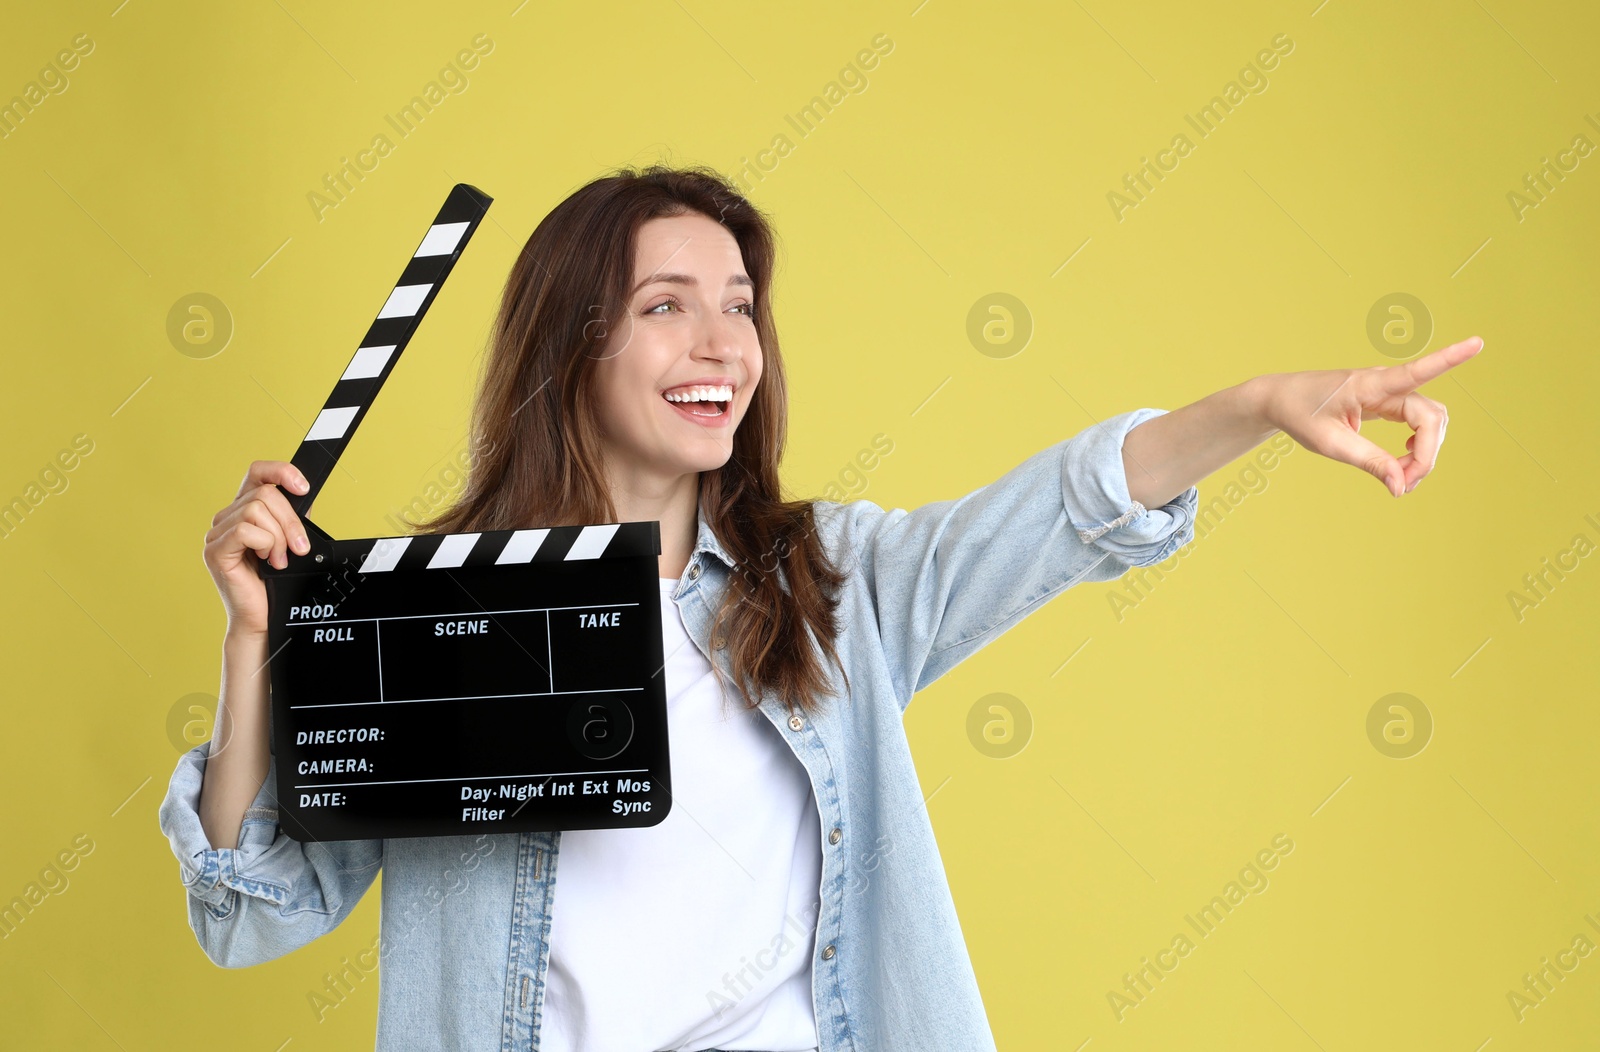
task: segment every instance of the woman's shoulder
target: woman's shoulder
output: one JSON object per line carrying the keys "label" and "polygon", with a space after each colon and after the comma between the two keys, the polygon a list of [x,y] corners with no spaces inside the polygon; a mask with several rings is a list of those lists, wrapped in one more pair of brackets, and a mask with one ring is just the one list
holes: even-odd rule
{"label": "woman's shoulder", "polygon": [[857,498],[846,501],[819,499],[810,501],[812,513],[812,529],[820,541],[823,551],[835,565],[855,566],[873,554],[879,530],[907,514],[906,510],[895,508],[887,509],[866,498]]}
{"label": "woman's shoulder", "polygon": [[894,513],[865,498],[857,498],[847,501],[838,501],[818,498],[810,501],[816,530],[824,539],[836,542],[849,532],[862,529]]}

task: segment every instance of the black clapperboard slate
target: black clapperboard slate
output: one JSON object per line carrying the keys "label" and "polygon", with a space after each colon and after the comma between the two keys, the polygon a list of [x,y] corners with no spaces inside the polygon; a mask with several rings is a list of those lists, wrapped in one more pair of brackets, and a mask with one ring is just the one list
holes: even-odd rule
{"label": "black clapperboard slate", "polygon": [[468,184],[456,184],[292,459],[310,483],[307,494],[284,493],[306,528],[311,550],[304,556],[290,551],[283,571],[257,559],[268,597],[271,702],[280,827],[296,841],[324,841],[656,825],[666,817],[671,801],[658,562],[658,521],[342,540],[333,539],[305,515],[493,200]]}

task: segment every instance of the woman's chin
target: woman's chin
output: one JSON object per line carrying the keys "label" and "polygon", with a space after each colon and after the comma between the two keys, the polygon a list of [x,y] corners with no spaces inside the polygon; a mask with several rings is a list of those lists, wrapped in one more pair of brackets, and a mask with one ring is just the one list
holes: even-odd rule
{"label": "woman's chin", "polygon": [[724,437],[710,435],[698,442],[678,447],[674,459],[681,465],[684,472],[716,471],[722,468],[731,458],[731,428]]}

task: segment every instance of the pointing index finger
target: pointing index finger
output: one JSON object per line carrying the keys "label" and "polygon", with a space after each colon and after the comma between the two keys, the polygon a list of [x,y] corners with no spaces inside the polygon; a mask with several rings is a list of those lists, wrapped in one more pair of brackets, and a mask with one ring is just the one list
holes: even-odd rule
{"label": "pointing index finger", "polygon": [[1391,368],[1389,375],[1389,388],[1392,393],[1407,393],[1418,388],[1472,357],[1483,347],[1483,339],[1475,336],[1443,348],[1410,362]]}

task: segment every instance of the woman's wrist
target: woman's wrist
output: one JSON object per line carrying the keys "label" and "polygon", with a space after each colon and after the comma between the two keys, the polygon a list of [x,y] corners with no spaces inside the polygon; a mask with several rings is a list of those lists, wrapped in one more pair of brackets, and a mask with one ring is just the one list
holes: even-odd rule
{"label": "woman's wrist", "polygon": [[1220,468],[1252,450],[1278,430],[1269,418],[1272,383],[1269,377],[1257,377],[1216,392],[1186,406],[1148,419],[1129,430],[1123,439],[1123,462],[1130,498],[1148,509],[1161,507]]}
{"label": "woman's wrist", "polygon": [[1238,404],[1242,407],[1242,411],[1255,425],[1260,436],[1259,441],[1264,441],[1280,429],[1274,418],[1273,391],[1279,374],[1263,374],[1249,379],[1234,387]]}
{"label": "woman's wrist", "polygon": [[225,675],[230,682],[237,681],[241,673],[246,680],[252,679],[258,674],[264,672],[268,659],[268,635],[266,631],[230,626],[224,635],[223,650],[223,665]]}
{"label": "woman's wrist", "polygon": [[224,640],[224,647],[231,650],[240,650],[253,647],[266,645],[268,636],[266,630],[245,628],[230,625],[225,631]]}

